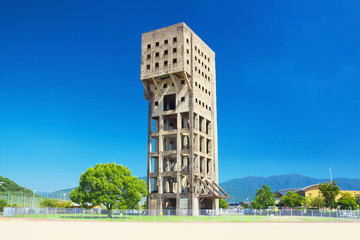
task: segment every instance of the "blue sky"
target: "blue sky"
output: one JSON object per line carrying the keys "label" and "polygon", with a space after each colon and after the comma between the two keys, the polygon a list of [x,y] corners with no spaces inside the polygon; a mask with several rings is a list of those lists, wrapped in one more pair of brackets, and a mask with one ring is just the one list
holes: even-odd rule
{"label": "blue sky", "polygon": [[0,1],[0,175],[11,178],[18,183],[40,191],[52,191],[76,185],[82,172],[97,163],[114,162],[128,166],[136,176],[146,176],[147,128],[147,102],[143,97],[143,89],[140,79],[140,53],[141,33],[185,21],[216,53],[219,144],[219,168],[220,182],[235,178],[249,176],[266,176],[294,173],[315,177],[329,177],[328,166],[332,167],[334,177],[359,178],[360,160],[360,1],[188,1],[15,1]]}

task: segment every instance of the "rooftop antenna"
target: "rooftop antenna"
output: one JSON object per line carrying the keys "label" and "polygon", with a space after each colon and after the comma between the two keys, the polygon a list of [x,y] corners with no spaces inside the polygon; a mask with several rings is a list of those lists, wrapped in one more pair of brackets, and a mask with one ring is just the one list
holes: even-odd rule
{"label": "rooftop antenna", "polygon": [[330,177],[330,181],[332,184],[332,178],[331,167],[329,167]]}

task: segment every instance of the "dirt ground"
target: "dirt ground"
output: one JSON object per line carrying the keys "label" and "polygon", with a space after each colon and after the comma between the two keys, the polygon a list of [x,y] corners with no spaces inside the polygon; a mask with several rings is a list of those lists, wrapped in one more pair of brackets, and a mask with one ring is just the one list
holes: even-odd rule
{"label": "dirt ground", "polygon": [[64,240],[74,239],[78,240],[127,239],[169,239],[173,240],[180,239],[184,240],[191,239],[215,239],[219,240],[232,239],[278,239],[295,240],[324,239],[328,240],[351,239],[357,239],[360,235],[360,223],[151,223],[115,222],[57,221],[13,219],[0,218],[0,240],[15,240],[19,239],[34,240]]}

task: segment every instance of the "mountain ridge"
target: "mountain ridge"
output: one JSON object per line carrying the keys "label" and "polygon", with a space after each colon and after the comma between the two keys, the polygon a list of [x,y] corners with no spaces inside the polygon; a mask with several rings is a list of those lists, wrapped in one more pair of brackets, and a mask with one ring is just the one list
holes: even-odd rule
{"label": "mountain ridge", "polygon": [[[284,175],[278,175],[266,177],[248,176],[248,177],[232,179],[219,184],[232,198],[227,201],[231,203],[249,200],[253,200],[257,189],[261,188],[264,183],[270,186],[273,192],[283,189],[298,188],[305,187],[311,185],[330,181],[330,179],[322,178],[317,178],[309,177],[297,174],[288,174]],[[340,188],[344,190],[360,190],[360,179],[338,178],[334,178]]]}

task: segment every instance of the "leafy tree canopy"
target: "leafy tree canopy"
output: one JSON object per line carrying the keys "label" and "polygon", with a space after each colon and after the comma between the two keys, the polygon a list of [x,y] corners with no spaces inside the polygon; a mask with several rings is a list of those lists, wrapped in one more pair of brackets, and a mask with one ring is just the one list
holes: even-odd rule
{"label": "leafy tree canopy", "polygon": [[61,201],[58,199],[44,199],[40,202],[40,206],[46,208],[72,208],[71,201]]}
{"label": "leafy tree canopy", "polygon": [[8,205],[6,200],[4,199],[0,199],[0,212],[3,212],[5,206],[6,208]]}
{"label": "leafy tree canopy", "polygon": [[309,196],[306,200],[307,200],[307,205],[312,208],[318,208],[316,209],[324,208],[326,205],[325,198],[321,195],[314,197]]}
{"label": "leafy tree canopy", "polygon": [[[79,186],[71,191],[70,198],[73,202],[81,204],[83,206],[89,206],[87,205],[95,206],[101,204],[105,206],[109,210],[116,208],[125,209],[130,209],[135,208],[143,196],[147,196],[146,184],[144,180],[140,180],[136,177],[131,175],[131,171],[122,165],[117,165],[114,163],[107,163],[105,164],[96,164],[93,168],[91,167],[84,173],[80,176]],[[111,211],[107,211],[110,213],[109,218],[111,215]]]}
{"label": "leafy tree canopy", "polygon": [[289,191],[287,194],[281,197],[280,204],[289,207],[300,206],[304,204],[305,202],[305,198],[297,193],[293,191]]}
{"label": "leafy tree canopy", "polygon": [[340,189],[337,185],[336,181],[333,180],[332,182],[324,182],[323,184],[319,184],[319,189],[322,195],[325,199],[326,205],[327,206],[331,208],[336,208],[336,202],[335,200],[339,193],[340,193]]}
{"label": "leafy tree canopy", "polygon": [[341,209],[350,209],[354,210],[358,209],[358,199],[353,196],[349,193],[341,193],[341,197],[339,198],[337,202]]}
{"label": "leafy tree canopy", "polygon": [[270,206],[274,206],[275,204],[275,195],[272,193],[271,188],[271,187],[264,184],[262,188],[258,189],[255,196],[255,200],[251,202],[251,206],[256,209],[266,209]]}
{"label": "leafy tree canopy", "polygon": [[229,208],[229,204],[223,199],[220,199],[219,202],[219,207],[224,209],[228,209]]}

